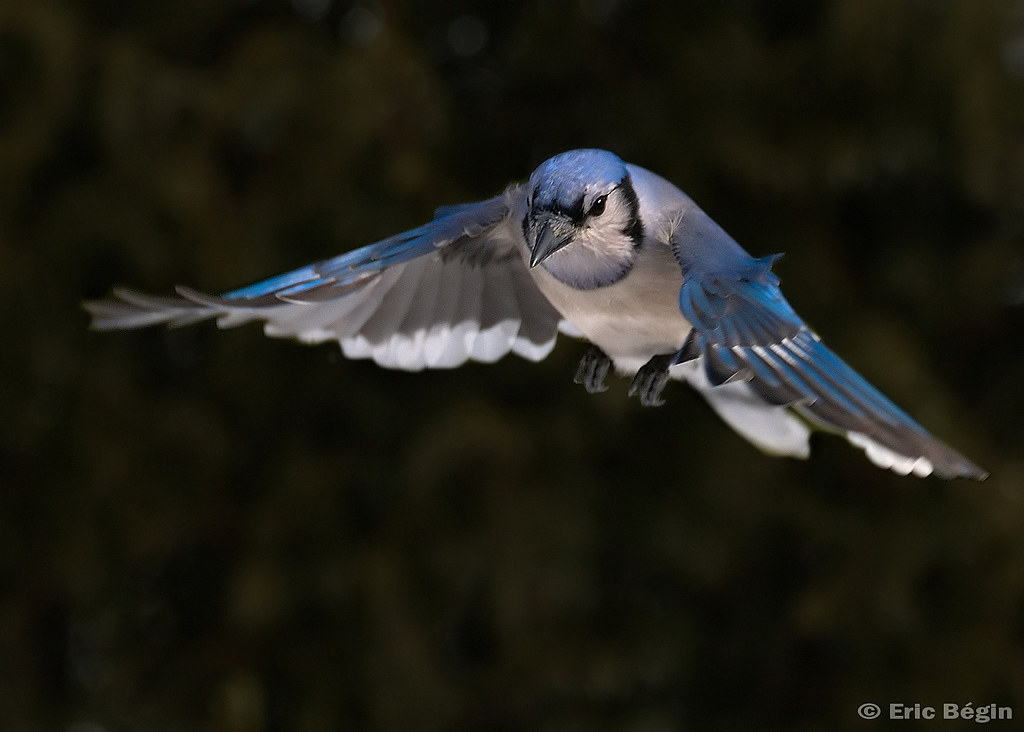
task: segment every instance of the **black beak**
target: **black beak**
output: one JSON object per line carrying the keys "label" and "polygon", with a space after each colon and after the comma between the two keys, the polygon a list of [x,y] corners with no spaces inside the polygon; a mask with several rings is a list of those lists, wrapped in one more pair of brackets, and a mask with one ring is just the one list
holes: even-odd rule
{"label": "black beak", "polygon": [[575,226],[568,219],[555,215],[549,217],[540,223],[540,229],[531,252],[530,267],[534,267],[552,254],[568,244],[572,239],[575,232]]}

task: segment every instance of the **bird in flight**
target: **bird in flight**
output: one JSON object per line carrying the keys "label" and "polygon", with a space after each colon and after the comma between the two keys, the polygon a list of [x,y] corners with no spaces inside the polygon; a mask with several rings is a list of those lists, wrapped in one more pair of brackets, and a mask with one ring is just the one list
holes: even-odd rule
{"label": "bird in flight", "polygon": [[771,266],[779,255],[753,258],[683,192],[665,179],[604,150],[582,149],[559,154],[539,165],[525,185],[516,184],[489,200],[439,208],[431,222],[361,248],[215,297],[181,286],[176,297],[156,297],[117,287],[109,299],[85,303],[95,330],[133,329],[158,324],[181,326],[214,317],[221,328],[262,320],[266,335],[314,343],[336,340],[348,358],[371,358],[381,366],[412,371],[456,367],[469,360],[492,362],[511,352],[534,362],[546,357],[560,332],[590,342],[574,379],[592,393],[603,391],[609,370],[633,379],[628,392],[650,407],[662,404],[661,393],[669,380],[687,381],[735,431],[768,454],[807,458],[813,428],[842,434],[875,464],[905,475],[984,479],[985,471],[923,428],[824,345],[785,300]]}

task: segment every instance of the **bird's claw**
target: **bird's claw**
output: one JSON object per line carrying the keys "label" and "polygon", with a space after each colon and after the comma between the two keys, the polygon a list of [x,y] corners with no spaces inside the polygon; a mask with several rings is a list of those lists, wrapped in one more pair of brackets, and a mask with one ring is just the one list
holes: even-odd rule
{"label": "bird's claw", "polygon": [[662,406],[665,402],[659,397],[669,379],[669,370],[674,361],[676,353],[653,356],[644,366],[639,369],[631,384],[628,392],[629,396],[638,396],[643,406]]}
{"label": "bird's claw", "polygon": [[574,378],[575,383],[584,385],[588,393],[598,393],[606,391],[608,387],[604,382],[612,363],[610,358],[598,346],[592,345],[581,360]]}

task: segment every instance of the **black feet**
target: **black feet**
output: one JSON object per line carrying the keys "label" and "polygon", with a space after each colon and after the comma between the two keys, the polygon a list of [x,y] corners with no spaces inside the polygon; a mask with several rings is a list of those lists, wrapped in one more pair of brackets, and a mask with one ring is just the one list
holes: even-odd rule
{"label": "black feet", "polygon": [[[675,363],[676,353],[653,356],[637,373],[628,391],[629,396],[638,396],[643,406],[661,406],[665,402],[659,398],[669,379],[669,369]],[[606,391],[607,387],[604,382],[612,364],[611,359],[598,346],[592,345],[580,362],[578,369],[574,378],[575,383],[582,384],[590,394]]]}
{"label": "black feet", "polygon": [[578,369],[574,378],[575,383],[584,385],[588,393],[598,393],[608,390],[604,382],[612,363],[611,360],[599,347],[592,345],[580,362]]}
{"label": "black feet", "polygon": [[669,379],[669,368],[674,363],[677,353],[653,356],[637,373],[629,389],[628,396],[639,396],[642,406],[661,406],[665,402],[659,397]]}

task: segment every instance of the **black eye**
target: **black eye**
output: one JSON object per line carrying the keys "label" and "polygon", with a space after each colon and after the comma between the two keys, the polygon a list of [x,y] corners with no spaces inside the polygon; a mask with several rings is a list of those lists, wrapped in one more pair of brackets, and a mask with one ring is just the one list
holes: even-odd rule
{"label": "black eye", "polygon": [[595,199],[589,211],[589,215],[595,217],[602,215],[605,210],[607,196],[603,195]]}

